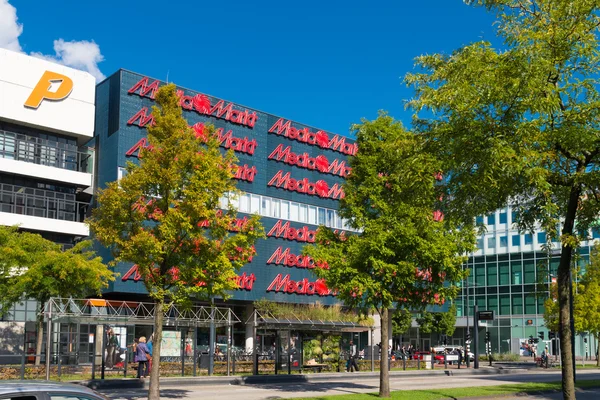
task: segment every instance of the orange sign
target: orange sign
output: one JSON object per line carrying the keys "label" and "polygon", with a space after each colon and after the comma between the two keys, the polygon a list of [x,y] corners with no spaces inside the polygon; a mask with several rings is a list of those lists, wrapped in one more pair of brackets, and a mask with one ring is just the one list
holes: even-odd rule
{"label": "orange sign", "polygon": [[[69,96],[73,88],[73,83],[72,79],[64,75],[50,71],[45,71],[28,98],[23,105],[26,107],[37,109],[44,99],[56,101],[62,100]],[[53,85],[54,84],[59,84],[55,91],[50,91]]]}

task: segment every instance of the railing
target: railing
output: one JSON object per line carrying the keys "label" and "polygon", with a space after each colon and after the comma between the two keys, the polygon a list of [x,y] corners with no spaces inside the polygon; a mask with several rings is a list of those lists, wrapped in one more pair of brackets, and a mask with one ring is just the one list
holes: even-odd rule
{"label": "railing", "polygon": [[0,211],[9,213],[47,218],[68,221],[79,222],[83,222],[88,207],[87,203],[79,202],[75,200],[75,195],[71,194],[5,184],[0,184]]}
{"label": "railing", "polygon": [[76,146],[64,143],[59,143],[49,140],[18,133],[0,130],[0,158],[3,158],[26,162],[79,172],[92,173],[93,163],[92,153],[78,150]]}

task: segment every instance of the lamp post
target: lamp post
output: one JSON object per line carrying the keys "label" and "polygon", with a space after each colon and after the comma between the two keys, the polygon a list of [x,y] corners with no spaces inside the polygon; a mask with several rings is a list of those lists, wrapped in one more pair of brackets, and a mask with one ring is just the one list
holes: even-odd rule
{"label": "lamp post", "polygon": [[[465,307],[467,320],[467,337],[471,337],[473,341],[474,365],[474,369],[479,369],[479,362],[478,357],[479,353],[478,348],[478,326],[477,315],[478,307],[476,304],[475,292],[473,296],[474,297],[473,312],[473,336],[469,335],[470,326],[469,323],[469,315],[468,311],[470,307],[470,300],[469,283],[468,277],[464,280],[466,281],[467,301],[467,307]],[[467,367],[470,367],[469,353],[468,342],[467,344],[466,351],[466,355]],[[474,280],[473,284],[474,288],[479,286]]]}

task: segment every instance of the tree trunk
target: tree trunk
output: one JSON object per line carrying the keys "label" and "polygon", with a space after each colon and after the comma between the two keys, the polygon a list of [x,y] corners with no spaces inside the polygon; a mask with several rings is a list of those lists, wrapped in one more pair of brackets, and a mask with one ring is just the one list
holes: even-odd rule
{"label": "tree trunk", "polygon": [[384,307],[380,315],[381,325],[381,347],[380,370],[380,384],[379,397],[390,397],[389,372],[388,356],[389,336],[389,310]]}
{"label": "tree trunk", "polygon": [[156,400],[160,399],[160,388],[159,384],[160,368],[160,357],[162,336],[162,332],[164,312],[164,300],[160,300],[155,302],[154,319],[153,348],[152,355],[153,360],[152,367],[150,374],[150,384],[148,396],[148,400]]}
{"label": "tree trunk", "polygon": [[[44,325],[43,314],[37,317],[37,332],[35,352],[36,352],[35,363],[36,366],[40,365],[41,361],[41,357],[43,342]],[[46,351],[47,357],[48,357],[50,353],[48,348]]]}
{"label": "tree trunk", "polygon": [[598,348],[598,345],[600,345],[600,341],[598,339],[598,333],[594,333],[594,338],[596,346],[596,355],[595,353],[596,359],[596,366],[599,367],[600,367],[600,356],[599,358],[600,352]]}
{"label": "tree trunk", "polygon": [[[561,349],[562,371],[562,388],[564,400],[576,400],[575,394],[572,347],[571,317],[573,310],[570,309],[571,291],[571,262],[574,249],[570,246],[562,244],[560,261],[557,274],[559,313],[560,343]],[[573,231],[577,208],[579,204],[580,190],[574,187],[571,190],[566,214],[562,232],[563,235],[571,235]]]}

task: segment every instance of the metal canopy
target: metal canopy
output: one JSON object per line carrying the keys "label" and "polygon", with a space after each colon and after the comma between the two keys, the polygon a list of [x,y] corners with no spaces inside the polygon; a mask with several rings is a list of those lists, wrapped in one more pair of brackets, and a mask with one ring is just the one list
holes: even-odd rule
{"label": "metal canopy", "polygon": [[[144,325],[154,325],[154,303],[145,302],[97,299],[51,298],[44,306],[42,313],[53,322],[88,322],[98,324]],[[174,304],[164,304],[164,317],[163,324],[169,326],[210,327],[212,323],[216,327],[230,326],[241,321],[229,308],[209,307],[201,306],[179,307]]]}
{"label": "metal canopy", "polygon": [[362,325],[355,322],[324,320],[302,320],[292,313],[285,317],[276,317],[269,312],[260,312],[256,309],[245,324],[253,324],[256,328],[280,330],[284,329],[299,330],[331,331],[338,332],[362,332],[372,330],[371,326]]}

